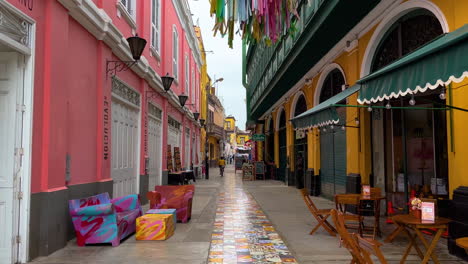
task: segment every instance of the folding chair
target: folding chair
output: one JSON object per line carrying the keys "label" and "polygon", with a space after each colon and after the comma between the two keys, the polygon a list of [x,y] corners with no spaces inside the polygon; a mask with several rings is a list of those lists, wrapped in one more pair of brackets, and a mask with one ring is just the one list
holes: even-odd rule
{"label": "folding chair", "polygon": [[358,264],[372,264],[374,263],[370,255],[374,255],[377,257],[381,264],[388,264],[380,249],[381,243],[372,239],[363,238],[355,234],[350,234],[347,229],[345,225],[345,219],[344,215],[336,210],[332,210],[331,215],[337,231],[343,243],[344,247],[348,249],[353,258],[351,264],[357,263]]}
{"label": "folding chair", "polygon": [[[345,227],[351,229],[356,229],[361,237],[363,235],[363,231],[364,223],[363,225],[364,217],[360,213],[360,194],[336,194],[335,197],[335,204],[338,211],[342,213],[345,221]],[[352,206],[358,210],[358,214],[353,214],[348,210]]]}
{"label": "folding chair", "polygon": [[336,235],[336,231],[334,227],[327,221],[327,219],[330,215],[330,213],[332,209],[318,209],[310,198],[308,194],[307,189],[301,189],[300,191],[305,202],[309,210],[314,217],[318,222],[316,226],[314,227],[310,233],[311,236],[321,225],[330,235],[334,236]]}

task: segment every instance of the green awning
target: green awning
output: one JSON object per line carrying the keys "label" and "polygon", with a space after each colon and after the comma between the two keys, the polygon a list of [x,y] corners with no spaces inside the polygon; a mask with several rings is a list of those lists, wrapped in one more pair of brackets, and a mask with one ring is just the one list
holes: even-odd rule
{"label": "green awning", "polygon": [[361,79],[357,83],[362,84],[357,101],[361,104],[368,104],[400,97],[409,94],[424,92],[428,89],[435,89],[442,85],[447,85],[453,82],[461,82],[468,74],[468,23],[457,30],[442,36],[395,62]]}
{"label": "green awning", "polygon": [[313,127],[323,126],[326,125],[337,124],[340,122],[338,114],[334,105],[345,99],[351,95],[355,93],[360,90],[360,85],[355,85],[334,96],[321,103],[305,112],[295,117],[291,120],[295,129],[307,129]]}

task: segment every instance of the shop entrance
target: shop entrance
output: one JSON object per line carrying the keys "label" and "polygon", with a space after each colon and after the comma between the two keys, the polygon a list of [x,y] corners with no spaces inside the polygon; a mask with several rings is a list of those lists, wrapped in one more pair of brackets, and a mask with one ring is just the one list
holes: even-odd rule
{"label": "shop entrance", "polygon": [[285,182],[287,181],[286,177],[287,173],[286,171],[287,167],[287,150],[286,129],[286,118],[284,110],[281,111],[279,122],[279,165],[278,180]]}
{"label": "shop entrance", "polygon": [[[408,191],[408,195],[412,194],[425,197],[442,198],[448,197],[448,157],[447,134],[447,120],[445,111],[429,109],[437,107],[434,103],[441,100],[438,95],[438,89],[431,94],[415,97],[415,109],[395,109],[382,111],[382,121],[373,119],[373,172],[375,176],[373,182],[376,186],[385,188],[388,196],[395,206],[404,208],[409,197],[405,195],[405,187]],[[397,106],[410,106],[408,100],[401,100],[390,103]],[[407,169],[407,180],[404,176],[404,168],[405,162]],[[380,126],[385,133],[374,133],[380,130]],[[382,147],[378,146],[378,141],[383,142]],[[376,150],[382,148],[382,155]]]}
{"label": "shop entrance", "polygon": [[[294,179],[295,183],[296,187],[300,189],[304,188],[305,184],[304,180],[305,180],[307,168],[307,134],[303,131],[299,132],[295,130],[294,135],[295,135],[294,140],[294,162],[295,160],[294,167]],[[294,117],[299,115],[307,111],[307,106],[305,98],[302,94],[298,99],[296,104],[294,113]],[[293,185],[294,183],[289,183]]]}

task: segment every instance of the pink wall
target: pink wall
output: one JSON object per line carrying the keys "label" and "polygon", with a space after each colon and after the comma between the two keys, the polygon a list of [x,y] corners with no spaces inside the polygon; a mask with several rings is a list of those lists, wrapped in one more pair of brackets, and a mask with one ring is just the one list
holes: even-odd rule
{"label": "pink wall", "polygon": [[[7,0],[13,5],[36,21],[35,53],[34,97],[32,164],[32,193],[56,190],[71,185],[110,180],[110,157],[105,158],[105,152],[111,153],[112,145],[105,150],[107,137],[110,146],[111,138],[111,119],[110,115],[111,93],[111,78],[106,78],[106,60],[118,60],[107,45],[93,36],[75,20],[68,15],[68,11],[57,1],[35,1],[32,10],[17,0]],[[152,67],[161,76],[168,72],[172,75],[172,25],[177,26],[179,37],[179,82],[173,84],[172,89],[178,96],[185,88],[185,75],[184,70],[185,54],[189,54],[190,62],[189,75],[192,79],[191,68],[195,69],[195,79],[199,82],[199,71],[172,2],[161,0],[161,35],[160,60],[150,54],[151,12],[151,0],[137,0],[137,34],[149,41],[143,53]],[[145,145],[146,132],[145,125],[147,104],[145,94],[150,88],[144,80],[130,70],[118,72],[118,77],[142,94],[141,109],[141,124],[140,173],[144,173],[144,157],[148,154]],[[191,133],[199,136],[199,129],[177,109],[171,106],[163,96],[158,96],[152,99],[163,111],[163,169],[166,168],[165,156],[167,149],[167,115],[169,114],[182,124],[182,153],[185,153],[185,128],[189,126]],[[124,36],[132,36],[132,29],[125,19],[117,16],[116,0],[92,0],[96,5],[105,11]],[[65,182],[66,154],[71,156],[71,182]],[[188,104],[195,103],[190,90]],[[199,111],[198,106],[187,106],[194,112]],[[189,83],[192,89],[198,88],[196,84],[193,88],[191,79]],[[199,100],[199,89],[196,93]]]}

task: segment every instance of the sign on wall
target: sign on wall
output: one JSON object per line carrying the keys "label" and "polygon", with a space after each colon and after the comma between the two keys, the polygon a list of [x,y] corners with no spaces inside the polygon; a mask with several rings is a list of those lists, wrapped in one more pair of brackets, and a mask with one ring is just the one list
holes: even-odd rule
{"label": "sign on wall", "polygon": [[252,136],[252,140],[255,141],[265,141],[265,135],[263,134],[255,134]]}

